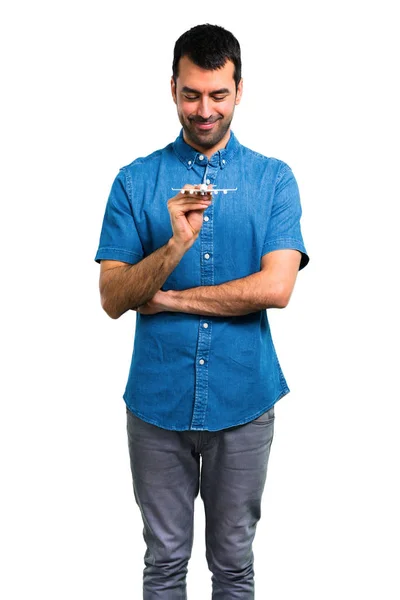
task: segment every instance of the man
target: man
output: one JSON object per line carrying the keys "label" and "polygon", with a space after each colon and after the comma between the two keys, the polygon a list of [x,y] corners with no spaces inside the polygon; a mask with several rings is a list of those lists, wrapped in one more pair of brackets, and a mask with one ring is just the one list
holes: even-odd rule
{"label": "man", "polygon": [[[101,263],[100,287],[102,306],[110,317],[117,318],[130,309],[137,312],[133,358],[124,397],[127,407],[127,424],[134,493],[143,518],[146,547],[143,592],[143,599],[186,599],[186,574],[192,546],[194,501],[199,491],[204,502],[206,519],[206,557],[212,574],[213,600],[248,600],[255,597],[252,545],[258,520],[274,426],[274,404],[289,391],[274,350],[265,308],[285,308],[291,295],[298,270],[309,262],[300,231],[301,210],[297,184],[289,167],[281,161],[265,157],[242,146],[231,131],[231,121],[243,91],[239,43],[231,33],[218,26],[200,25],[183,34],[175,44],[171,90],[183,130],[174,143],[121,169],[113,185],[106,210],[96,260]],[[212,187],[237,190],[215,196]],[[174,196],[171,188],[180,189]]]}

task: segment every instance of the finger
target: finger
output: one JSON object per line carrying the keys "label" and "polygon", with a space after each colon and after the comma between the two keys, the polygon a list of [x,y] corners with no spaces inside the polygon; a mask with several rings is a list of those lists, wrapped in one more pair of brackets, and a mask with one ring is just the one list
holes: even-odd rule
{"label": "finger", "polygon": [[183,198],[177,199],[169,203],[168,206],[169,211],[181,210],[184,209],[189,210],[193,210],[196,206],[201,205],[210,206],[212,203],[212,199],[206,197],[202,198],[190,199]]}
{"label": "finger", "polygon": [[175,206],[181,208],[183,207],[192,208],[198,204],[206,204],[207,206],[211,205],[212,200],[205,197],[200,199],[200,198],[188,201],[189,200],[183,199],[178,200],[172,204],[172,208]]}
{"label": "finger", "polygon": [[193,206],[199,203],[205,203],[208,205],[210,205],[212,201],[212,196],[204,196],[188,198],[184,196],[176,196],[175,198],[171,198],[168,202],[169,209],[173,208],[176,206]]}
{"label": "finger", "polygon": [[198,203],[198,204],[187,206],[180,206],[179,209],[173,214],[179,214],[186,213],[197,210],[204,210],[208,208],[210,206],[207,203],[203,204]]}

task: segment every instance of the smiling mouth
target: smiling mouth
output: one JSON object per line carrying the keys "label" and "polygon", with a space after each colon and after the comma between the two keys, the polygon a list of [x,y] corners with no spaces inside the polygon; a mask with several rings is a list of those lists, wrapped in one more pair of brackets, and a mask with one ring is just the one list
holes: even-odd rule
{"label": "smiling mouth", "polygon": [[201,130],[205,131],[209,130],[213,128],[215,124],[215,120],[214,122],[208,123],[194,122],[195,127],[196,127]]}
{"label": "smiling mouth", "polygon": [[207,131],[211,131],[216,123],[221,119],[220,117],[216,117],[211,120],[199,120],[196,118],[190,119],[191,122],[198,131],[207,132]]}

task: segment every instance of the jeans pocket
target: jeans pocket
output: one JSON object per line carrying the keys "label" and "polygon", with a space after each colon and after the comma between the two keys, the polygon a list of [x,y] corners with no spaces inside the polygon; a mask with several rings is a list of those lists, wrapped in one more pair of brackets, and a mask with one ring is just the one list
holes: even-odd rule
{"label": "jeans pocket", "polygon": [[272,407],[260,415],[260,416],[253,420],[254,423],[259,424],[267,424],[273,422],[275,418],[275,413],[274,406],[272,406]]}

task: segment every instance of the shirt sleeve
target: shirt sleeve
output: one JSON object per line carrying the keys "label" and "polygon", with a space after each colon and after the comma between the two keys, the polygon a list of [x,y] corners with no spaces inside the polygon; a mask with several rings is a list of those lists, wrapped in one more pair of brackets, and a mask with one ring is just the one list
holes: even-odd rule
{"label": "shirt sleeve", "polygon": [[289,166],[284,163],[282,163],[275,190],[270,218],[263,248],[262,255],[281,249],[295,249],[301,252],[302,255],[299,270],[305,267],[309,261],[309,257],[305,248],[302,236],[300,224],[300,220],[302,212],[298,187],[296,180]]}
{"label": "shirt sleeve", "polygon": [[144,256],[144,252],[143,248],[136,225],[131,202],[128,194],[126,182],[126,176],[122,168],[114,181],[107,203],[101,231],[99,245],[95,259],[99,264],[101,260],[115,260],[134,264],[140,261]]}

